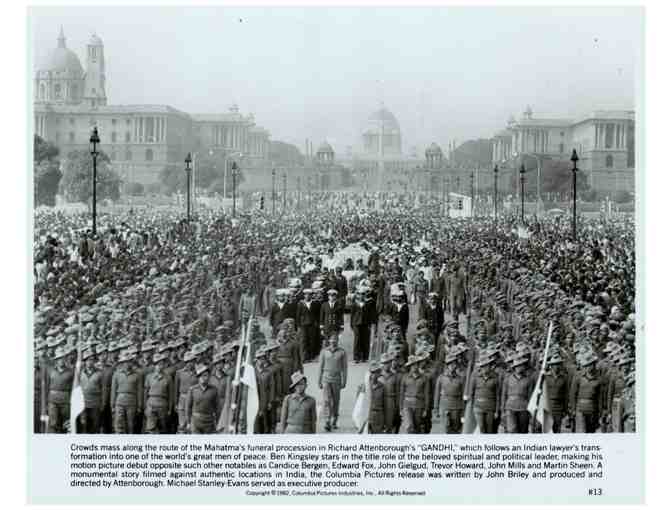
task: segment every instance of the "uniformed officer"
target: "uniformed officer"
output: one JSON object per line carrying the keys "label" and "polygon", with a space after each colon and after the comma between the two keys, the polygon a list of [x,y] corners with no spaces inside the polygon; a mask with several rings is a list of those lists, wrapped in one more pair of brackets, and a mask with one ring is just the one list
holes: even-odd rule
{"label": "uniformed officer", "polygon": [[74,376],[74,371],[66,367],[65,358],[70,350],[65,346],[57,347],[53,357],[54,362],[54,366],[49,368],[45,387],[47,397],[48,433],[65,433],[69,424],[70,416],[70,397],[72,389]]}
{"label": "uniformed officer", "polygon": [[386,401],[384,393],[385,389],[384,385],[380,377],[381,375],[382,367],[379,362],[372,362],[369,367],[369,388],[370,392],[369,399],[368,426],[368,432],[371,434],[381,434],[385,432],[385,407]]}
{"label": "uniformed officer", "polygon": [[625,382],[625,388],[623,392],[623,403],[622,424],[623,432],[636,432],[636,403],[635,380],[635,372],[632,371],[626,375]]}
{"label": "uniformed officer", "polygon": [[100,420],[103,405],[102,394],[103,396],[102,383],[102,372],[96,366],[96,358],[92,346],[82,352],[82,360],[85,365],[84,369],[80,372],[80,384],[84,398],[85,407],[80,419],[83,433],[94,434],[99,432]]}
{"label": "uniformed officer", "polygon": [[395,434],[399,432],[401,421],[399,403],[399,396],[402,374],[395,370],[394,360],[396,356],[390,352],[386,352],[381,355],[380,361],[382,365],[382,369],[380,379],[384,385],[385,411],[385,419],[384,432],[388,434]]}
{"label": "uniformed officer", "polygon": [[499,379],[494,369],[494,364],[496,360],[496,356],[490,352],[484,352],[478,362],[478,369],[471,374],[468,391],[468,399],[472,401],[474,413],[479,429],[481,433],[492,434],[496,433],[496,420],[499,416],[500,402],[500,390]]}
{"label": "uniformed officer", "polygon": [[195,373],[198,383],[190,387],[186,395],[185,410],[185,416],[188,421],[187,430],[192,434],[211,434],[215,432],[215,428],[217,421],[218,394],[216,388],[209,384],[210,374],[210,368],[206,365],[201,365],[196,368]]}
{"label": "uniformed officer", "polygon": [[596,368],[596,362],[599,360],[591,350],[578,360],[583,371],[575,376],[570,390],[569,403],[570,413],[574,417],[576,430],[577,433],[595,433],[600,423],[600,410],[602,398],[603,386],[603,382],[597,373]]}
{"label": "uniformed officer", "polygon": [[422,359],[420,356],[411,355],[405,365],[409,368],[409,372],[403,376],[400,387],[400,404],[402,424],[401,425],[402,433],[415,434],[423,433],[423,424],[428,412],[429,402],[431,398],[430,385],[428,378],[420,372],[419,364]]}
{"label": "uniformed officer", "polygon": [[271,427],[271,417],[272,403],[275,397],[274,393],[275,385],[273,378],[273,374],[268,362],[268,351],[266,347],[261,347],[255,354],[255,367],[258,397],[258,411],[254,423],[254,434],[268,434],[272,432]]}
{"label": "uniformed officer", "polygon": [[513,372],[505,377],[503,385],[501,401],[503,406],[506,422],[506,429],[508,433],[528,433],[529,429],[529,420],[530,416],[527,408],[535,386],[536,381],[532,374],[528,371],[528,360],[526,356],[518,355],[513,362]]}
{"label": "uniformed officer", "polygon": [[316,433],[316,404],[315,399],[305,393],[307,380],[303,373],[297,371],[292,374],[289,388],[293,393],[285,397],[283,401],[280,423],[280,431],[285,434],[296,433]]}
{"label": "uniformed officer", "polygon": [[165,368],[168,361],[168,355],[165,353],[157,353],[153,355],[153,360],[154,371],[146,376],[145,383],[145,432],[151,434],[165,434],[169,432],[169,418],[172,414],[175,400],[174,393],[174,382],[172,378],[165,373]]}
{"label": "uniformed officer", "polygon": [[191,350],[184,353],[184,366],[182,369],[177,371],[175,375],[175,391],[176,405],[178,417],[178,433],[186,433],[188,428],[189,420],[186,413],[186,399],[190,388],[199,382],[194,370],[195,360],[195,356]]}
{"label": "uniformed officer", "polygon": [[269,363],[269,367],[271,371],[274,389],[273,390],[273,398],[271,404],[270,421],[271,433],[275,433],[277,429],[277,425],[280,417],[280,411],[285,394],[282,393],[283,384],[282,365],[277,356],[279,346],[276,342],[272,342],[267,345]]}
{"label": "uniformed officer", "polygon": [[568,411],[569,381],[568,376],[563,367],[563,359],[558,352],[551,356],[547,363],[549,370],[544,376],[544,388],[551,414],[552,420],[552,429],[553,433],[560,433],[562,429],[562,422]]}
{"label": "uniformed officer", "polygon": [[101,418],[101,428],[103,433],[110,434],[114,433],[113,414],[113,409],[110,402],[112,379],[117,367],[118,356],[121,348],[116,341],[109,341],[107,348],[107,357],[105,365],[102,370],[102,396],[103,408]]}
{"label": "uniformed officer", "polygon": [[323,398],[326,409],[326,419],[325,430],[328,432],[336,428],[339,415],[341,390],[344,389],[347,383],[347,372],[348,364],[346,351],[338,345],[338,336],[335,332],[330,335],[328,342],[328,346],[323,349],[319,356],[318,386],[323,392]]}
{"label": "uniformed officer", "polygon": [[445,357],[443,374],[438,379],[435,387],[434,398],[434,408],[441,421],[440,433],[459,434],[462,429],[462,420],[464,409],[465,375],[458,372],[457,368],[458,358],[455,352],[449,352]]}
{"label": "uniformed officer", "polygon": [[327,290],[328,302],[322,303],[320,313],[320,327],[323,335],[328,339],[333,333],[340,334],[343,329],[344,321],[343,315],[344,315],[342,304],[338,300],[338,291],[334,289]]}
{"label": "uniformed officer", "polygon": [[135,355],[129,351],[122,353],[119,359],[118,367],[113,376],[111,388],[111,404],[114,414],[114,421],[115,433],[120,434],[129,434],[133,433],[136,415],[142,412],[143,406],[143,386],[142,375],[137,371],[133,365]]}

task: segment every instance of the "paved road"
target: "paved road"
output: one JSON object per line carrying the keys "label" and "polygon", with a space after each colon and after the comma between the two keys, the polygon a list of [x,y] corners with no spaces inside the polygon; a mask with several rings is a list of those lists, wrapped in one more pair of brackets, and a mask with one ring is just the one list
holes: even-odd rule
{"label": "paved road", "polygon": [[[368,364],[353,364],[353,351],[354,337],[349,325],[349,315],[345,315],[345,329],[340,337],[340,345],[346,350],[348,357],[348,378],[346,386],[341,392],[340,413],[337,430],[329,433],[358,433],[352,418],[352,411],[354,407],[358,385],[363,384]],[[321,399],[321,392],[317,386],[318,367],[318,361],[304,364],[304,372],[308,381],[306,393],[314,397],[319,403]],[[409,334],[415,333],[415,325],[417,321],[418,305],[410,305]],[[260,325],[267,338],[270,338],[270,326],[267,319],[261,319]],[[466,318],[462,316],[460,322],[460,329],[464,335],[466,331]],[[327,433],[324,429],[324,419],[318,426],[318,433]],[[438,433],[438,426],[433,426],[433,433]],[[438,419],[434,419],[434,423],[438,423]]]}

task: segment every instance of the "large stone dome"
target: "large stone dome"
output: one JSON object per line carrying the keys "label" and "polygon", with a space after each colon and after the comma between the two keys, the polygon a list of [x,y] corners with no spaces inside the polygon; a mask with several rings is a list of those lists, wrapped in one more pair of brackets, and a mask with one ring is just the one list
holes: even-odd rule
{"label": "large stone dome", "polygon": [[62,27],[58,39],[58,44],[41,64],[39,71],[49,71],[53,73],[68,73],[76,75],[82,75],[84,71],[78,56],[66,46]]}
{"label": "large stone dome", "polygon": [[373,154],[380,155],[381,152],[387,155],[397,155],[401,154],[401,132],[399,123],[393,113],[382,105],[378,110],[374,111],[368,118],[366,127],[363,133],[363,138],[364,152],[368,154]]}
{"label": "large stone dome", "polygon": [[394,114],[384,107],[382,107],[370,115],[368,119],[368,125],[367,132],[370,131],[379,132],[381,124],[382,123],[384,131],[387,133],[400,133],[400,126]]}

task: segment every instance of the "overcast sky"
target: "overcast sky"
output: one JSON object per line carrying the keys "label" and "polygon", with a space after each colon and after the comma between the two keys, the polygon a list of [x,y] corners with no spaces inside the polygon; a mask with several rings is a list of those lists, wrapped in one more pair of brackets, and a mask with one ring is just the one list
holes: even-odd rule
{"label": "overcast sky", "polygon": [[513,113],[517,118],[529,103],[537,117],[575,117],[595,109],[634,109],[643,31],[642,11],[637,8],[517,8],[495,7],[459,8],[310,8],[152,7],[44,7],[31,10],[34,68],[55,46],[59,28],[63,24],[68,47],[77,53],[85,66],[85,46],[92,32],[102,38],[105,48],[108,104],[166,104],[190,113],[226,112],[233,102],[245,113],[254,112],[257,124],[269,129],[272,138],[296,144],[303,151],[305,138],[311,139],[315,148],[325,139],[340,153],[350,144],[357,150],[367,118],[382,100],[400,122],[405,151],[415,145],[422,151],[433,140],[445,147],[450,141],[492,136]]}

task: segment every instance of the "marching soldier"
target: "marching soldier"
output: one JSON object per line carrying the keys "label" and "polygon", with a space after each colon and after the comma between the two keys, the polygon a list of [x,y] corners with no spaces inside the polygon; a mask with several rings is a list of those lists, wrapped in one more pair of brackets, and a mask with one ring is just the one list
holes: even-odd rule
{"label": "marching soldier", "polygon": [[373,361],[369,368],[369,387],[370,391],[368,419],[368,432],[371,434],[381,434],[385,432],[385,406],[386,402],[385,395],[385,387],[380,377],[382,368],[379,362]]}
{"label": "marching soldier", "polygon": [[218,397],[216,388],[209,384],[210,374],[210,368],[206,365],[201,365],[196,368],[195,373],[198,383],[190,387],[186,394],[185,409],[185,417],[187,420],[187,430],[192,434],[210,434],[214,433],[217,420]]}
{"label": "marching soldier", "polygon": [[462,420],[464,409],[465,375],[458,372],[457,368],[458,358],[455,353],[448,353],[445,358],[444,371],[437,381],[434,394],[434,408],[441,420],[441,433],[452,434],[457,434],[461,433],[462,427]]}
{"label": "marching soldier", "polygon": [[505,416],[506,424],[506,429],[508,433],[528,433],[530,416],[527,408],[534,389],[536,380],[533,375],[529,373],[527,357],[519,355],[512,361],[513,372],[504,378],[501,400]]}
{"label": "marching soldier", "polygon": [[46,380],[45,391],[47,397],[48,433],[65,433],[69,424],[70,414],[70,397],[72,389],[74,377],[74,371],[66,367],[65,358],[69,351],[65,346],[57,347],[53,357],[54,362],[54,366],[49,368]]}
{"label": "marching soldier", "polygon": [[479,429],[481,433],[490,434],[496,433],[496,421],[499,417],[500,401],[500,389],[499,379],[494,369],[494,364],[496,360],[495,355],[485,352],[481,357],[478,363],[478,370],[473,372],[470,379],[467,395],[469,400],[473,401],[473,407],[474,413]]}
{"label": "marching soldier", "polygon": [[99,432],[101,414],[103,405],[102,372],[96,368],[96,359],[92,346],[83,352],[82,356],[82,360],[85,364],[84,368],[80,373],[80,383],[84,397],[85,409],[80,418],[83,432],[89,434],[94,434]]}
{"label": "marching soldier", "polygon": [[155,353],[153,359],[154,371],[146,376],[145,383],[145,431],[150,434],[165,434],[169,432],[169,418],[173,412],[173,405],[175,400],[174,393],[174,381],[165,371],[166,365],[168,361],[168,355],[165,353]]}
{"label": "marching soldier", "polygon": [[419,365],[422,357],[411,355],[405,365],[409,369],[409,373],[403,376],[400,387],[400,405],[402,420],[402,425],[403,433],[414,434],[419,434],[423,432],[423,424],[428,412],[429,402],[431,398],[429,380],[420,372]]}
{"label": "marching soldier", "polygon": [[271,402],[270,423],[270,433],[275,433],[277,429],[277,425],[279,421],[281,405],[285,395],[282,392],[283,384],[282,365],[277,356],[279,344],[272,342],[267,347],[268,351],[269,367],[272,374],[273,394],[273,398]]}
{"label": "marching soldier", "polygon": [[571,415],[574,419],[577,433],[595,433],[600,423],[600,412],[603,388],[603,383],[596,369],[597,356],[591,351],[585,354],[579,361],[583,370],[575,376],[570,390],[569,405]]}
{"label": "marching soldier", "polygon": [[398,434],[401,422],[399,403],[399,396],[402,374],[395,370],[394,361],[395,355],[389,352],[381,354],[381,359],[382,369],[380,379],[384,385],[385,415],[384,432],[388,434]]}
{"label": "marching soldier", "polygon": [[188,428],[189,422],[186,411],[186,402],[188,393],[190,388],[198,383],[198,378],[194,371],[195,357],[192,351],[187,351],[184,355],[184,367],[176,372],[175,377],[175,391],[176,405],[178,417],[178,433],[186,433]]}
{"label": "marching soldier", "polygon": [[303,342],[303,352],[304,356],[302,362],[311,361],[319,354],[319,316],[320,304],[313,300],[313,291],[310,289],[303,289],[304,300],[299,303],[297,307],[296,323],[300,329]]}
{"label": "marching soldier", "polygon": [[114,414],[114,423],[115,433],[120,434],[129,434],[133,433],[136,418],[137,414],[141,413],[143,408],[143,386],[142,375],[132,366],[135,355],[129,352],[124,352],[120,357],[118,363],[118,367],[113,375],[111,387],[111,404]]}
{"label": "marching soldier", "polygon": [[319,360],[318,385],[323,392],[324,403],[327,409],[325,429],[328,432],[336,428],[339,415],[340,401],[341,390],[346,387],[347,379],[347,368],[348,364],[346,351],[338,345],[338,337],[335,332],[329,337],[328,346],[324,348],[320,354]]}
{"label": "marching soldier", "polygon": [[[442,307],[439,303],[439,295],[435,292],[429,292],[427,303],[420,306],[418,318],[426,320],[428,330],[432,333],[434,340],[438,339],[441,332],[444,326],[444,311]],[[436,344],[435,347],[435,354],[436,352]]]}
{"label": "marching soldier", "polygon": [[255,354],[255,359],[256,365],[255,370],[256,374],[258,397],[258,411],[253,425],[255,434],[267,434],[272,433],[271,424],[271,419],[272,403],[275,398],[274,392],[275,386],[273,378],[273,374],[268,362],[268,351],[265,347],[258,350]]}
{"label": "marching soldier", "polygon": [[307,379],[301,372],[294,372],[291,377],[291,383],[289,388],[293,393],[285,397],[283,402],[280,423],[280,429],[283,434],[297,433],[316,433],[316,403],[313,397],[305,394]]}
{"label": "marching soldier", "polygon": [[625,379],[626,386],[623,392],[623,407],[622,424],[623,432],[630,433],[636,431],[636,403],[635,380],[635,372],[633,371],[628,373]]}
{"label": "marching soldier", "polygon": [[563,420],[568,411],[569,379],[566,372],[563,368],[563,360],[559,353],[555,353],[548,361],[549,371],[544,376],[544,387],[551,413],[552,419],[552,429],[553,433],[560,433]]}

